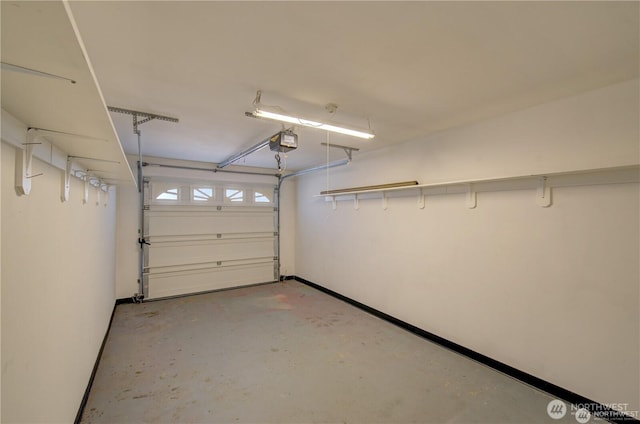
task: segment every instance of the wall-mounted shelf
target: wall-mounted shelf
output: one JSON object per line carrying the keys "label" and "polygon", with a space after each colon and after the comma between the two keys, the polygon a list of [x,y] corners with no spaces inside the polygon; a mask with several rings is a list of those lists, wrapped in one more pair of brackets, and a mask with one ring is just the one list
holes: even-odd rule
{"label": "wall-mounted shelf", "polygon": [[32,174],[31,165],[33,156],[61,170],[64,174],[61,200],[69,200],[69,178],[82,172],[82,180],[104,192],[106,187],[119,184],[135,184],[133,176],[114,128],[97,81],[68,5],[63,1],[39,2],[23,2],[19,7],[3,6],[2,83],[2,140],[16,147],[16,188],[21,195],[28,195],[32,184],[37,184],[37,175]]}
{"label": "wall-mounted shelf", "polygon": [[340,193],[315,195],[315,197],[324,197],[326,201],[332,202],[335,210],[339,200],[350,200],[354,202],[354,209],[359,209],[359,201],[369,199],[381,199],[383,209],[388,209],[388,198],[397,197],[416,196],[418,208],[425,208],[425,196],[448,194],[464,194],[467,207],[472,209],[477,206],[477,192],[535,189],[536,203],[542,207],[548,207],[552,205],[551,189],[557,187],[628,183],[640,183],[640,165],[629,165],[629,166],[589,169],[539,174],[450,181],[389,188],[357,190],[344,189]]}

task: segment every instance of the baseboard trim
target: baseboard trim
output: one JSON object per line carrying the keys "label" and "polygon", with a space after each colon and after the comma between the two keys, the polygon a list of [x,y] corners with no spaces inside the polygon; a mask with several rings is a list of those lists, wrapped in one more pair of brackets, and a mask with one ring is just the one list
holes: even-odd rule
{"label": "baseboard trim", "polygon": [[116,299],[115,305],[128,304],[136,303],[133,296],[132,297],[126,298]]}
{"label": "baseboard trim", "polygon": [[296,278],[296,276],[292,275],[281,275],[280,277],[280,281],[293,280],[297,279]]}
{"label": "baseboard trim", "polygon": [[[77,413],[73,424],[80,424],[91,390],[97,371],[105,346],[109,335],[114,318],[116,309],[118,304],[118,300],[116,300],[112,312],[109,323],[102,342],[95,362],[86,388]],[[126,301],[121,303],[127,303]]]}
{"label": "baseboard trim", "polygon": [[464,356],[481,363],[558,398],[570,403],[587,409],[595,416],[612,423],[640,423],[639,420],[559,386],[503,363],[444,338],[415,326],[383,312],[332,290],[294,275],[292,279],[330,295],[408,331]]}

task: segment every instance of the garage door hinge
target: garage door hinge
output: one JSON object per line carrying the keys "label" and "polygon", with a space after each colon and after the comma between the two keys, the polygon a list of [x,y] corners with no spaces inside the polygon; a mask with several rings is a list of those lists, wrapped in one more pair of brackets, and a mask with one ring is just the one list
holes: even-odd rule
{"label": "garage door hinge", "polygon": [[278,236],[278,232],[274,232],[273,234],[274,236]]}

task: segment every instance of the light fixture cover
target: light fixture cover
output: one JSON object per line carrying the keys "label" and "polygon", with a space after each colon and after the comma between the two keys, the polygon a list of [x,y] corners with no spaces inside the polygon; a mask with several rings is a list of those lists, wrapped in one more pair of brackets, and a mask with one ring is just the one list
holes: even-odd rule
{"label": "light fixture cover", "polygon": [[308,127],[315,128],[361,138],[366,139],[372,139],[376,136],[371,132],[361,130],[357,130],[334,125],[314,121],[267,111],[261,109],[257,109],[253,112],[248,112],[247,115],[259,118],[269,119]]}

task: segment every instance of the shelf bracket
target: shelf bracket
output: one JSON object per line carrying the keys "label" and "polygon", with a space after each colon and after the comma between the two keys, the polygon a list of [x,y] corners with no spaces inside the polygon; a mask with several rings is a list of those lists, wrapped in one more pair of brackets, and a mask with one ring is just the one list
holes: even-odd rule
{"label": "shelf bracket", "polygon": [[425,207],[425,194],[424,194],[422,189],[420,189],[418,193],[418,200],[417,204],[419,209],[424,209]]}
{"label": "shelf bracket", "polygon": [[477,204],[477,194],[472,184],[468,184],[468,190],[466,196],[466,202],[467,208],[472,209],[476,208]]}
{"label": "shelf bracket", "polygon": [[334,210],[334,212],[337,208],[337,203],[336,196],[332,196],[331,200],[332,202],[332,210]]}
{"label": "shelf bracket", "polygon": [[84,187],[83,204],[87,204],[89,200],[89,188],[90,184],[88,175],[85,175],[83,179],[84,179]]}
{"label": "shelf bracket", "polygon": [[138,126],[145,123],[155,119],[160,120],[177,123],[179,122],[179,119],[162,115],[155,114],[116,107],[111,106],[107,106],[108,110],[112,112],[120,113],[130,115],[132,116],[133,126],[133,133],[137,135],[139,131]]}
{"label": "shelf bracket", "polygon": [[387,210],[388,206],[388,201],[387,196],[385,192],[382,192],[382,206],[383,210]]}
{"label": "shelf bracket", "polygon": [[327,143],[324,142],[320,144],[331,148],[338,148],[343,150],[347,156],[349,161],[352,161],[352,152],[354,151],[358,151],[361,149],[347,146],[340,145]]}
{"label": "shelf bracket", "polygon": [[545,208],[551,206],[552,201],[551,194],[551,188],[547,184],[547,177],[545,176],[540,178],[537,190],[536,201],[538,205]]}
{"label": "shelf bracket", "polygon": [[[109,185],[104,184],[105,189],[103,195],[103,205],[105,208],[108,204],[109,192]],[[101,192],[102,190],[102,185],[101,187]]]}
{"label": "shelf bracket", "polygon": [[99,206],[101,202],[102,193],[101,184],[102,184],[100,180],[98,180],[98,182],[96,186],[96,206]]}
{"label": "shelf bracket", "polygon": [[34,130],[28,128],[26,135],[26,140],[24,144],[24,149],[17,149],[15,159],[15,167],[16,189],[20,195],[29,195],[31,188],[31,180],[34,176],[32,173],[32,162],[34,145],[39,144],[34,142],[36,134]]}
{"label": "shelf bracket", "polygon": [[359,210],[359,201],[358,194],[355,194],[354,197],[354,208],[355,210]]}
{"label": "shelf bracket", "polygon": [[72,163],[72,158],[67,155],[66,165],[63,176],[63,181],[62,194],[61,199],[63,203],[69,200],[70,190],[70,183]]}

